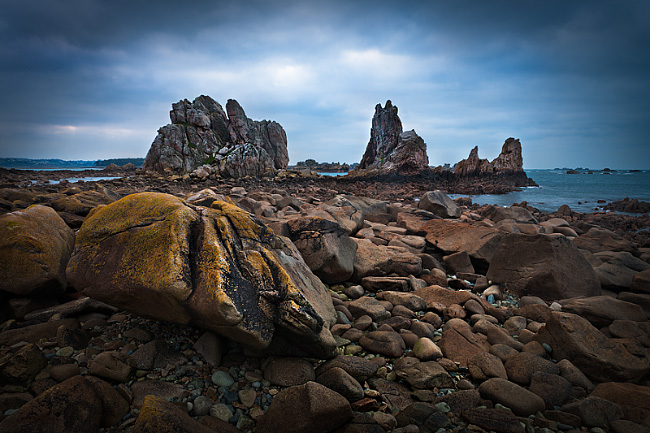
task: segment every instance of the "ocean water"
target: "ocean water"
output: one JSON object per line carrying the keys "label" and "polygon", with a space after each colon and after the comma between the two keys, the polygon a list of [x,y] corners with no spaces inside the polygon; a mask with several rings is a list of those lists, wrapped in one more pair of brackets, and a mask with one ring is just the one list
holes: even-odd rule
{"label": "ocean water", "polygon": [[[605,203],[597,203],[599,199],[608,203],[628,197],[650,202],[650,170],[645,170],[638,172],[632,172],[625,170],[609,172],[610,174],[600,171],[587,172],[581,171],[577,174],[566,174],[566,170],[527,169],[525,173],[537,183],[540,187],[529,187],[506,194],[498,195],[470,195],[474,203],[507,206],[525,201],[530,205],[547,212],[553,212],[566,203],[572,210],[582,212],[592,212],[601,210]],[[455,198],[468,195],[459,195],[455,194],[449,196]]]}
{"label": "ocean water", "polygon": [[[98,181],[111,180],[120,178],[120,176],[106,176],[102,177],[73,177],[62,179],[62,180],[66,180],[71,183],[75,183],[81,180],[86,181],[84,182]],[[49,179],[47,184],[60,184],[61,180],[55,180]],[[38,181],[32,179],[31,183],[37,183]]]}

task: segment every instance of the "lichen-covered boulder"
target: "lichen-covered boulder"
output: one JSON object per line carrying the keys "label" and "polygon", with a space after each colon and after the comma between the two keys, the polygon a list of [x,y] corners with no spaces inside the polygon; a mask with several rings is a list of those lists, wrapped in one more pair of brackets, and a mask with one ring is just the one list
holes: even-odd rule
{"label": "lichen-covered boulder", "polygon": [[65,273],[66,266],[71,254],[74,243],[74,233],[63,220],[52,208],[40,205],[33,205],[26,209],[2,215],[0,219],[0,289],[18,295],[27,295],[49,291],[56,293],[64,290],[67,285]]}
{"label": "lichen-covered boulder", "polygon": [[309,269],[289,239],[280,238],[252,215],[226,202],[214,201],[209,208],[191,205],[171,195],[156,193],[140,193],[131,195],[93,212],[80,229],[67,272],[71,285],[88,296],[147,317],[183,324],[191,323],[239,341],[256,350],[272,349],[277,346],[292,345],[313,356],[328,357],[336,346],[328,327],[335,322],[335,313],[329,296],[323,284]]}

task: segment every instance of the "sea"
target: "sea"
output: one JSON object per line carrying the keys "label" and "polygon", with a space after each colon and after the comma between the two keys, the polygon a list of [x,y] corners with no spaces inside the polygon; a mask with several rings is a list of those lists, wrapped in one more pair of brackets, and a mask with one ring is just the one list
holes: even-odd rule
{"label": "sea", "polygon": [[[608,203],[626,198],[635,199],[650,202],[650,170],[633,171],[627,170],[603,171],[577,170],[578,174],[567,174],[568,169],[525,169],[527,176],[535,181],[540,186],[536,187],[527,187],[505,194],[468,195],[476,204],[492,204],[502,206],[507,206],[525,201],[532,206],[546,212],[556,211],[560,206],[567,204],[572,210],[585,213],[603,210],[603,206]],[[468,196],[457,194],[449,194],[452,199]],[[341,173],[319,173],[325,175],[341,175]],[[598,203],[599,200],[606,203]]]}

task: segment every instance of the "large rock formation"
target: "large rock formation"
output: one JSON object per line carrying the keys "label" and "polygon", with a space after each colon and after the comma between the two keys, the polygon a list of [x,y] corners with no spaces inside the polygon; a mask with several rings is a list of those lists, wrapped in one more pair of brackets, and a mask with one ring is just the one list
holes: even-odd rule
{"label": "large rock formation", "polygon": [[228,100],[225,112],[220,104],[208,96],[201,95],[192,102],[183,100],[173,104],[170,113],[171,123],[160,128],[144,162],[144,169],[164,173],[186,174],[204,166],[206,171],[213,172],[223,177],[261,176],[267,174],[273,174],[276,170],[285,169],[289,161],[286,134],[281,125],[273,121],[254,121],[246,117],[245,112],[238,102],[232,99]]}
{"label": "large rock formation", "polygon": [[401,120],[398,115],[398,108],[388,100],[383,108],[379,103],[375,108],[375,113],[372,120],[371,137],[358,169],[378,169],[386,173],[397,173],[403,175],[409,175],[416,174],[428,168],[428,159],[426,151],[426,144],[423,139],[416,134],[414,130],[403,132]]}
{"label": "large rock formation", "polygon": [[336,346],[329,329],[336,317],[330,296],[322,283],[309,269],[291,242],[279,237],[252,215],[226,202],[214,201],[209,208],[191,205],[171,195],[156,193],[137,193],[98,209],[86,219],[78,233],[74,251],[67,268],[67,275],[73,287],[91,297],[143,316],[182,324],[191,323],[241,342],[254,349],[287,350],[292,347],[312,356],[328,357]]}
{"label": "large rock formation", "polygon": [[522,150],[520,141],[511,137],[506,140],[498,157],[491,162],[486,159],[480,159],[478,155],[478,145],[472,149],[468,158],[457,163],[454,173],[456,176],[465,177],[484,176],[488,175],[505,174],[512,175],[520,173],[524,173],[523,164]]}

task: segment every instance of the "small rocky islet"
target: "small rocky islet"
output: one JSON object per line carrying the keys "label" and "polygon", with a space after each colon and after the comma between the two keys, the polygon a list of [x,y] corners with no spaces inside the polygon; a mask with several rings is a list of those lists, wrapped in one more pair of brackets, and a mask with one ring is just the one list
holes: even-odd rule
{"label": "small rocky islet", "polygon": [[580,214],[564,206],[550,215],[522,203],[506,208],[476,205],[463,198],[453,201],[433,185],[448,192],[478,188],[510,188],[531,183],[521,168],[521,148],[518,140],[509,139],[495,161],[480,160],[476,148],[454,173],[427,169],[425,143],[414,131],[402,132],[396,107],[377,105],[364,166],[346,180],[315,178],[286,171],[286,137],[277,122],[252,122],[235,101],[224,109],[208,97],[174,104],[171,128],[162,127],[148,158],[149,170],[119,169],[122,177],[111,181],[50,184],[23,182],[24,171],[2,170],[0,233],[0,431],[5,432],[492,432],[650,432],[650,251],[648,215]]}

